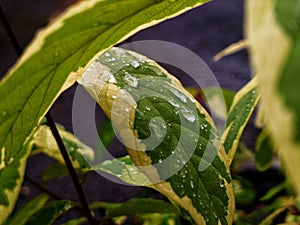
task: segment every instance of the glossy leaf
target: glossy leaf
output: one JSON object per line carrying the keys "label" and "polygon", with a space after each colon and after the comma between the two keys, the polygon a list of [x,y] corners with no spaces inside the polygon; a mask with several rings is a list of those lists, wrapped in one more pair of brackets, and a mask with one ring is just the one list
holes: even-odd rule
{"label": "glossy leaf", "polygon": [[128,184],[143,186],[147,186],[151,185],[151,181],[137,168],[136,167],[129,156],[124,157],[111,160],[107,160],[101,163],[85,169],[84,170],[83,172],[96,171],[102,171],[112,175],[116,177],[122,181]]}
{"label": "glossy leaf", "polygon": [[[30,140],[15,157],[14,159],[7,163],[5,163],[4,155],[2,153],[2,159],[0,156],[0,224],[3,224],[13,210],[19,194],[23,180],[27,161],[32,145],[32,141]],[[1,152],[4,153],[4,147]]]}
{"label": "glossy leaf", "polygon": [[203,4],[207,0],[190,0],[180,1],[158,0],[108,1],[95,0],[91,1],[81,1],[73,6],[38,33],[15,66],[10,71],[0,84],[0,158],[7,164],[17,156],[25,142],[33,132],[61,91],[73,84],[81,70],[93,57],[137,32],[143,29],[154,25],[162,21],[180,14],[192,8]]}
{"label": "glossy leaf", "polygon": [[211,119],[207,113],[182,86],[179,81],[154,62],[139,54],[117,48],[112,48],[96,60],[82,76],[79,81],[99,104],[109,118],[126,146],[131,159],[153,184],[154,187],[178,206],[185,217],[196,224],[231,224],[232,220],[234,205],[230,174],[228,169],[227,158],[218,138]]}
{"label": "glossy leaf", "polygon": [[258,96],[256,88],[258,83],[257,78],[253,78],[250,82],[241,89],[235,96],[228,115],[226,123],[226,129],[223,135],[223,141],[225,150],[228,155],[230,159],[230,163],[232,162],[238,146],[239,140],[254,109],[258,101]]}
{"label": "glossy leaf", "polygon": [[45,205],[48,199],[48,196],[44,194],[41,194],[33,199],[17,211],[6,221],[5,225],[22,225],[26,224],[27,220],[30,218]]}
{"label": "glossy leaf", "polygon": [[40,224],[47,225],[51,225],[57,218],[73,208],[76,204],[75,202],[66,200],[62,200],[58,201],[55,201],[51,202],[42,208],[31,217],[26,223],[26,225],[42,225]]}
{"label": "glossy leaf", "polygon": [[274,154],[273,155],[274,148],[269,136],[266,132],[267,131],[263,131],[258,137],[256,143],[255,163],[258,170],[263,171],[267,170],[270,166],[273,160]]}
{"label": "glossy leaf", "polygon": [[[75,168],[79,169],[80,168],[84,168],[89,167],[88,162],[91,162],[94,158],[94,150],[89,147],[81,142],[72,134],[66,131],[60,126],[58,126],[58,129],[63,141],[66,148],[69,154],[73,164]],[[61,154],[55,139],[52,134],[51,130],[48,126],[42,125],[38,129],[34,135],[33,141],[35,148],[37,148],[49,156],[58,160],[61,164],[65,163],[63,158]]]}
{"label": "glossy leaf", "polygon": [[259,199],[262,201],[267,201],[273,198],[280,192],[285,189],[287,185],[286,182],[282,182],[284,183],[279,184],[272,188],[268,190],[268,191],[264,196]]}
{"label": "glossy leaf", "polygon": [[[284,168],[295,189],[297,195],[300,195],[300,181],[299,177],[300,169],[300,125],[300,115],[299,82],[299,78],[298,74],[300,70],[298,59],[300,56],[300,46],[299,19],[300,13],[299,8],[300,0],[289,0],[285,1],[275,0],[268,0],[264,1],[254,0],[248,0],[246,10],[246,35],[249,41],[250,53],[254,71],[256,71],[261,84],[261,108],[267,127],[270,132],[278,150],[278,155],[284,166]],[[267,51],[262,50],[267,48]]]}

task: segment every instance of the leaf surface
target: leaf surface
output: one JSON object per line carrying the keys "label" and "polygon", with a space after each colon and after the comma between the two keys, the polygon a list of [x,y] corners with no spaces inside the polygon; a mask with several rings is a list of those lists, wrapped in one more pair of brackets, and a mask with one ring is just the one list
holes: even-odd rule
{"label": "leaf surface", "polygon": [[300,119],[299,78],[298,74],[300,70],[299,62],[300,52],[300,41],[299,24],[300,12],[299,8],[300,0],[286,0],[288,1],[272,0],[263,1],[255,0],[248,0],[246,11],[246,35],[249,41],[250,50],[253,69],[257,72],[260,82],[261,104],[261,108],[267,127],[271,134],[280,159],[293,185],[297,195],[300,195],[300,182],[299,178],[300,168]]}
{"label": "leaf surface", "polygon": [[180,208],[183,215],[194,224],[231,224],[234,206],[233,193],[230,174],[228,168],[226,155],[218,137],[211,119],[204,109],[182,86],[179,81],[154,62],[139,54],[117,48],[112,48],[97,59],[82,76],[79,81],[99,104],[110,119],[114,127],[123,141],[133,162],[148,178],[156,189],[166,196]]}
{"label": "leaf surface", "polygon": [[235,96],[233,102],[229,111],[226,123],[226,129],[223,135],[223,141],[225,150],[228,155],[230,159],[230,165],[232,161],[236,152],[238,146],[239,140],[254,109],[258,101],[258,96],[256,88],[258,83],[257,78],[253,78],[250,82],[241,89]]}

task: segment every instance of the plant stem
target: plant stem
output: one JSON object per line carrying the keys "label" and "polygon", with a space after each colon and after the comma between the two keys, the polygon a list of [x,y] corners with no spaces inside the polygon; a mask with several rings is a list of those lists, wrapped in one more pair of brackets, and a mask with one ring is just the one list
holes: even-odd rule
{"label": "plant stem", "polygon": [[[54,121],[50,112],[48,111],[46,115],[48,126],[49,126],[54,137],[66,164],[69,173],[75,187],[83,210],[88,220],[92,225],[96,224],[96,222],[90,211],[84,192],[81,185],[77,174],[70,159],[64,144],[56,126]],[[23,54],[23,50],[18,41],[15,34],[12,29],[6,17],[3,9],[1,5],[0,3],[0,18],[7,34],[16,52],[19,57]]]}

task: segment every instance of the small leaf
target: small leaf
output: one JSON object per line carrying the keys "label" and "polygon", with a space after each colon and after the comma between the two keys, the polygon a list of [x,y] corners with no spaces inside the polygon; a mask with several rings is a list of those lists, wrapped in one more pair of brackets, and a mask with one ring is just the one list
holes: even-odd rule
{"label": "small leaf", "polygon": [[178,215],[173,214],[159,213],[154,213],[150,214],[147,214],[139,216],[144,220],[143,225],[180,225],[182,224]]}
{"label": "small leaf", "polygon": [[258,82],[256,76],[236,94],[233,101],[232,105],[229,111],[228,117],[226,123],[226,129],[222,137],[224,145],[225,150],[228,155],[230,159],[230,164],[232,162],[238,146],[239,140],[254,109],[258,101],[258,95],[256,91],[257,84]]}
{"label": "small leaf", "polygon": [[[66,131],[60,126],[57,127],[61,136],[64,144],[69,154],[73,164],[76,169],[89,167],[88,162],[91,162],[94,158],[94,150],[89,147],[81,142],[72,134]],[[48,126],[42,125],[38,129],[34,135],[34,139],[33,139],[35,147],[39,149],[43,152],[49,156],[58,160],[61,164],[65,163],[63,158],[57,145],[55,138],[54,138],[50,129]]]}
{"label": "small leaf", "polygon": [[255,163],[258,170],[263,171],[267,170],[270,166],[273,160],[274,155],[273,152],[274,148],[271,142],[270,138],[266,132],[267,131],[263,131],[258,137],[256,143]]}
{"label": "small leaf", "polygon": [[54,179],[65,177],[69,175],[69,173],[65,165],[59,164],[50,164],[52,165],[48,165],[44,170],[42,174],[42,178],[43,182],[47,183],[48,182]]}
{"label": "small leaf", "polygon": [[108,209],[107,212],[107,216],[110,217],[118,217],[124,215],[135,215],[139,214],[158,213],[178,213],[178,210],[171,204],[161,200],[151,199],[147,198],[145,199],[134,199],[127,201],[129,202],[124,203],[117,207],[112,209]]}
{"label": "small leaf", "polygon": [[237,178],[233,179],[233,185],[235,196],[235,200],[237,204],[250,204],[255,199],[256,193],[251,182],[247,181],[247,180],[240,177],[235,177]]}
{"label": "small leaf", "polygon": [[32,140],[29,140],[19,153],[13,158],[8,162],[6,164],[4,157],[5,147],[2,148],[2,159],[0,156],[0,224],[3,224],[5,222],[9,215],[13,210],[19,194],[24,177],[25,170],[28,157],[29,157],[32,146]]}
{"label": "small leaf", "polygon": [[83,217],[85,218],[79,218],[73,219],[69,221],[68,222],[63,224],[64,225],[80,225],[86,223],[87,219],[88,218]]}
{"label": "small leaf", "polygon": [[277,194],[286,188],[286,183],[284,182],[282,183],[278,185],[277,185],[269,190],[268,191],[264,196],[259,199],[262,201],[268,201],[275,197]]}
{"label": "small leaf", "polygon": [[46,225],[50,225],[59,217],[65,213],[73,208],[76,204],[75,202],[66,200],[59,200],[61,201],[57,201],[51,202],[42,208],[33,215],[26,223],[26,225],[42,225],[40,224]]}
{"label": "small leaf", "polygon": [[102,171],[112,175],[116,177],[126,183],[134,185],[147,186],[151,185],[151,181],[138,169],[134,165],[130,157],[126,156],[124,157],[111,160],[107,160],[97,165],[93,165],[93,166],[84,170],[84,172],[95,171]]}
{"label": "small leaf", "polygon": [[[232,220],[234,205],[230,174],[226,156],[209,115],[182,86],[178,80],[154,62],[139,54],[118,48],[112,48],[97,59],[82,76],[79,81],[99,104],[107,115],[126,146],[131,159],[153,184],[154,188],[166,196],[180,208],[184,216],[195,224],[215,224],[220,223],[224,225],[231,224]],[[167,163],[163,163],[166,159]]]}
{"label": "small leaf", "polygon": [[5,225],[22,225],[26,224],[27,220],[34,214],[42,208],[46,203],[48,199],[48,196],[44,194],[41,194],[33,199],[17,211],[6,221]]}

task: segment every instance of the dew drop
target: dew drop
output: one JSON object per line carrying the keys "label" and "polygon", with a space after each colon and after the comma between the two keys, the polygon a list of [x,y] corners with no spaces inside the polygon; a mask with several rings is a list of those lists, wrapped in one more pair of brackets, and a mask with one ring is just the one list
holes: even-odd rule
{"label": "dew drop", "polygon": [[121,177],[122,175],[121,174],[117,174],[117,177]]}
{"label": "dew drop", "polygon": [[140,66],[139,62],[135,61],[134,60],[131,64],[131,66],[135,67],[133,68],[138,68]]}
{"label": "dew drop", "polygon": [[7,111],[4,111],[2,114],[3,117],[5,117],[7,113]]}
{"label": "dew drop", "polygon": [[192,190],[194,188],[194,184],[192,180],[191,179],[190,183]]}
{"label": "dew drop", "polygon": [[136,79],[134,76],[133,76],[127,73],[124,78],[124,81],[129,85],[132,87],[137,87],[138,83],[137,77]]}
{"label": "dew drop", "polygon": [[107,51],[104,55],[104,56],[109,57],[110,57],[110,55]]}
{"label": "dew drop", "polygon": [[110,96],[113,98],[111,99],[116,99],[118,97],[115,95]]}
{"label": "dew drop", "polygon": [[146,105],[145,110],[150,111],[151,111],[151,108],[147,106]]}

